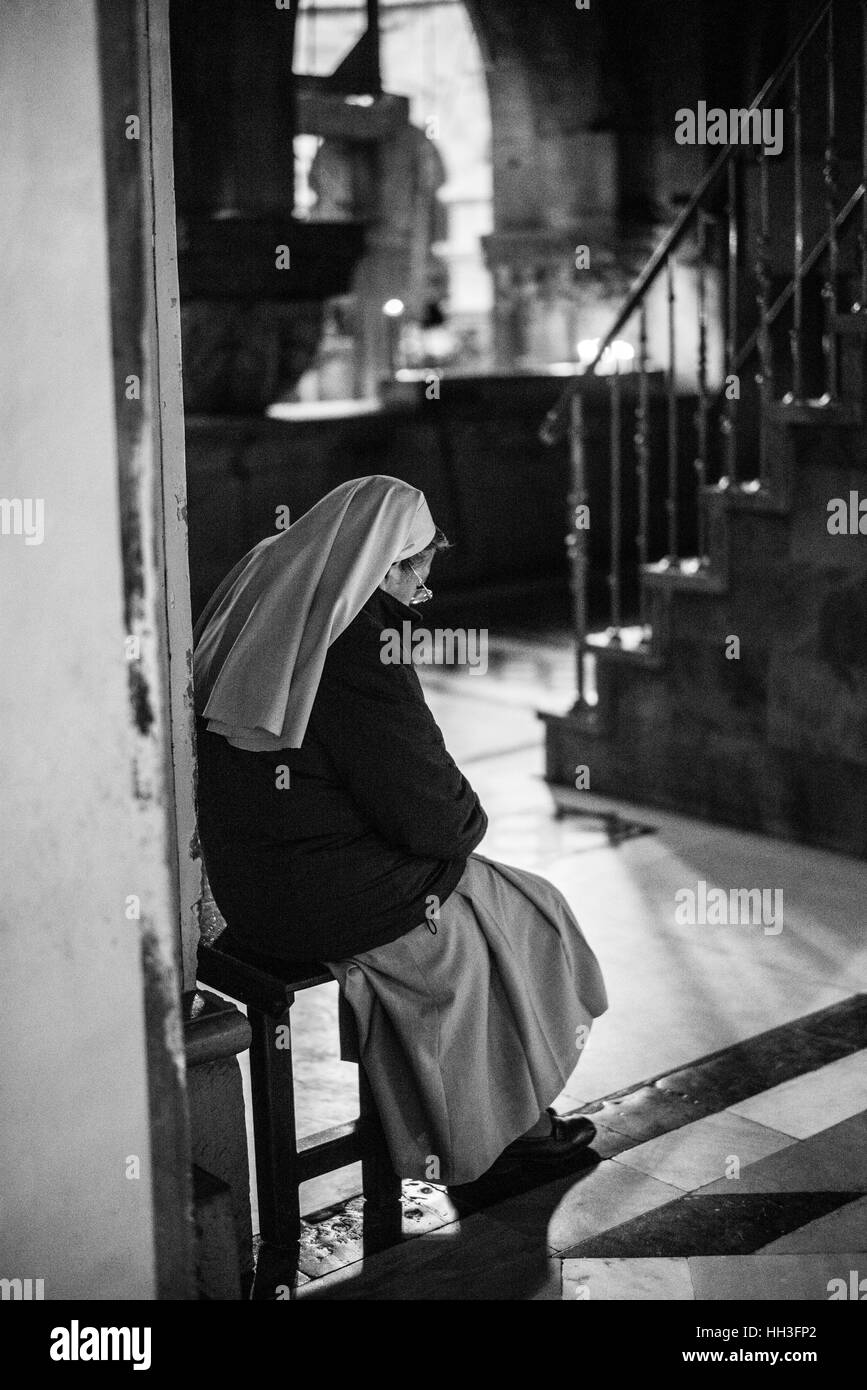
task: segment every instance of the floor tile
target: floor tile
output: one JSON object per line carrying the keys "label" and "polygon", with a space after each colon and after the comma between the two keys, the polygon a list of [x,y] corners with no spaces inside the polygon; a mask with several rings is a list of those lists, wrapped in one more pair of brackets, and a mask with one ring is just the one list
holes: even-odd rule
{"label": "floor tile", "polygon": [[867,1050],[862,1050],[801,1076],[793,1078],[763,1093],[739,1102],[731,1107],[731,1113],[747,1118],[797,1138],[806,1138],[867,1109]]}
{"label": "floor tile", "polygon": [[[761,1302],[766,1301],[829,1301],[829,1281],[842,1278],[848,1283],[851,1269],[857,1270],[859,1258],[864,1265],[863,1255],[851,1254],[804,1254],[754,1255],[743,1257],[698,1257],[688,1260],[696,1300]],[[753,1322],[759,1325],[758,1315]]]}
{"label": "floor tile", "polygon": [[[727,1108],[792,1078],[806,1074],[849,1053],[846,1044],[821,1034],[811,1034],[801,1026],[802,1020],[795,1024],[769,1030],[728,1049],[721,1055],[712,1056],[669,1074],[657,1083],[659,1088],[683,1098],[693,1100],[708,1112]],[[827,1018],[827,1010],[815,1017]]]}
{"label": "floor tile", "polygon": [[853,996],[842,1004],[814,1015],[799,1022],[799,1026],[806,1032],[833,1039],[841,1046],[841,1050],[859,1050],[867,1047],[867,994],[862,993]]}
{"label": "floor tile", "polygon": [[581,1241],[644,1212],[674,1200],[680,1195],[677,1189],[642,1174],[606,1161],[578,1179],[565,1179],[534,1190],[510,1201],[488,1208],[485,1214],[491,1219],[529,1237],[541,1233],[553,1251],[565,1251]]}
{"label": "floor tile", "polygon": [[[867,1252],[867,1196],[846,1204],[835,1211],[811,1221],[761,1248],[760,1253],[770,1254],[803,1252],[818,1253],[828,1253],[858,1250]],[[867,1274],[867,1255],[863,1262]]]}
{"label": "floor tile", "polygon": [[446,1189],[429,1184],[412,1180],[404,1180],[403,1187],[404,1197],[423,1208],[429,1215],[430,1224],[428,1230],[437,1226],[449,1224],[459,1219],[460,1214]]}
{"label": "floor tile", "polygon": [[636,1140],[631,1136],[609,1128],[601,1122],[598,1114],[594,1114],[592,1118],[597,1131],[590,1150],[601,1159],[611,1158],[635,1146]]}
{"label": "floor tile", "polygon": [[685,1191],[691,1191],[725,1175],[735,1157],[741,1168],[794,1143],[790,1137],[729,1112],[708,1116],[622,1153],[614,1161],[625,1165]]}
{"label": "floor tile", "polygon": [[648,1258],[644,1259],[563,1259],[563,1301],[693,1301],[694,1295],[688,1262],[685,1258]]}
{"label": "floor tile", "polygon": [[[607,983],[610,1011],[595,1022],[589,1044],[564,1088],[569,1100],[577,1105],[687,1064],[718,1049],[729,1047],[769,1028],[843,999],[850,990],[824,981],[821,975],[807,978],[767,961],[759,970],[746,952],[675,949],[659,926],[654,904],[616,914],[597,906],[606,896],[617,871],[613,865],[605,881],[585,890],[573,887],[574,873],[557,873],[550,864],[542,870],[566,895],[599,959]],[[595,904],[591,916],[583,906],[585,892]]]}
{"label": "floor tile", "polygon": [[[745,1193],[812,1191],[816,1192],[837,1191],[867,1192],[867,1114],[862,1114],[796,1143],[743,1169],[738,1184],[738,1191]],[[700,1191],[705,1194],[723,1193],[732,1185],[723,1180],[709,1184]]]}
{"label": "floor tile", "polygon": [[360,1162],[310,1180],[300,1186],[300,1199],[302,1216],[311,1217],[336,1204],[356,1197],[362,1192],[362,1175]]}
{"label": "floor tile", "polygon": [[690,1097],[684,1099],[654,1086],[645,1086],[624,1096],[587,1107],[587,1112],[595,1124],[603,1125],[607,1129],[627,1136],[638,1144],[693,1122],[704,1112]]}
{"label": "floor tile", "polygon": [[560,1284],[559,1263],[541,1240],[530,1238],[477,1214],[466,1221],[446,1227],[306,1284],[298,1292],[298,1298],[353,1300],[437,1301],[442,1300],[529,1300],[559,1296]]}
{"label": "floor tile", "polygon": [[684,1257],[703,1254],[739,1255],[753,1252],[782,1235],[852,1200],[854,1194],[801,1192],[765,1194],[744,1194],[730,1192],[713,1196],[691,1195],[589,1237],[563,1253],[570,1258]]}
{"label": "floor tile", "polygon": [[528,1165],[523,1167],[516,1162],[505,1169],[499,1164],[474,1182],[448,1188],[448,1198],[459,1217],[465,1217],[477,1211],[485,1211],[539,1189],[549,1187],[560,1179],[578,1181],[581,1175],[601,1162],[601,1158],[592,1147],[579,1152],[565,1170],[553,1171],[546,1175]]}
{"label": "floor tile", "polygon": [[[548,866],[545,871],[567,895],[600,959],[608,981],[612,1007],[609,1015],[600,1019],[568,1089],[577,1099],[588,1098],[604,1077],[603,1094],[642,1077],[660,1073],[847,997],[862,979],[866,953],[855,919],[864,884],[858,889],[846,861],[834,856],[807,855],[814,878],[823,886],[841,872],[849,899],[848,909],[834,902],[825,914],[813,899],[811,912],[800,912],[798,930],[760,939],[727,929],[703,933],[674,927],[671,908],[677,888],[701,878],[716,882],[742,883],[748,865],[749,881],[780,883],[794,912],[806,887],[794,847],[738,835],[711,826],[709,836],[693,826],[694,840],[645,865],[634,859],[635,840],[604,856],[575,856]],[[668,829],[660,829],[657,839],[668,843]]]}
{"label": "floor tile", "polygon": [[399,1283],[405,1278],[417,1278],[423,1267],[435,1254],[424,1236],[410,1242],[405,1242],[373,1255],[364,1256],[358,1250],[358,1257],[351,1262],[320,1273],[305,1286],[308,1294],[317,1291],[336,1290],[345,1286],[349,1290],[357,1288],[363,1276],[364,1285],[384,1287],[391,1281]]}
{"label": "floor tile", "polygon": [[[364,1215],[364,1199],[358,1195],[341,1205],[341,1209],[304,1221],[298,1267],[310,1278],[317,1278],[360,1260],[363,1255]],[[413,1181],[405,1181],[402,1186],[402,1228],[404,1241],[412,1240],[457,1220],[457,1213],[447,1194],[428,1185]]]}

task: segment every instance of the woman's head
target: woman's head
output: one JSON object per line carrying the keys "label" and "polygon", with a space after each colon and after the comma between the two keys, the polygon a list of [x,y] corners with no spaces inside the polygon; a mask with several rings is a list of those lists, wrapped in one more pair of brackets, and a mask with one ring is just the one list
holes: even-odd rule
{"label": "woman's head", "polygon": [[380,588],[407,606],[423,602],[432,596],[426,582],[434,559],[438,551],[449,548],[450,543],[442,531],[437,527],[430,543],[422,550],[410,557],[396,562],[390,567]]}
{"label": "woman's head", "polygon": [[408,603],[425,592],[424,580],[435,552],[448,543],[437,530],[423,493],[401,480],[382,474],[343,482],[286,529],[265,538],[239,562],[213,595],[196,626],[195,671],[197,712],[205,717],[210,731],[226,737],[235,747],[257,751],[301,747],[329,647],[355,618],[379,585]]}

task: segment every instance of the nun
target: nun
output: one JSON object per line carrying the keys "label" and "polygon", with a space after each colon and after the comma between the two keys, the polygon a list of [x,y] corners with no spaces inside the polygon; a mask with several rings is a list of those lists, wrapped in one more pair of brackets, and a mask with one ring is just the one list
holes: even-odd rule
{"label": "nun", "polygon": [[397,1175],[457,1185],[472,1182],[498,1162],[558,1167],[594,1138],[593,1124],[585,1117],[553,1108],[578,1060],[593,1020],[608,1007],[599,966],[563,896],[543,878],[479,855],[488,820],[475,792],[449,755],[411,661],[384,660],[384,634],[418,621],[418,606],[433,596],[427,584],[435,555],[448,545],[420,491],[393,477],[371,476],[341,484],[286,530],[265,538],[240,561],[214,593],[196,626],[195,680],[199,765],[199,831],[207,874],[231,941],[252,959],[323,962],[333,974],[357,1022],[360,1049]]}

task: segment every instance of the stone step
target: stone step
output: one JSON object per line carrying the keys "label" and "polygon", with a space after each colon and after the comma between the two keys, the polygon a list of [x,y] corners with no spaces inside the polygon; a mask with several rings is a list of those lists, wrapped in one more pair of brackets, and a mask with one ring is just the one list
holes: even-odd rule
{"label": "stone step", "polygon": [[[768,632],[749,634],[729,614],[720,612],[707,624],[697,623],[693,631],[682,630],[668,662],[650,668],[611,659],[604,648],[597,666],[596,681],[600,722],[612,737],[652,738],[670,726],[676,729],[699,728],[762,741],[764,731],[767,673],[772,647]],[[743,645],[734,649],[729,645],[733,636]]]}
{"label": "stone step", "polygon": [[857,403],[850,401],[834,400],[824,397],[808,400],[796,400],[785,398],[773,402],[767,407],[768,419],[773,422],[793,426],[803,425],[842,426],[858,425],[862,419],[862,409]]}
{"label": "stone step", "polygon": [[656,648],[654,627],[648,625],[641,640],[636,642],[630,640],[631,629],[616,630],[611,628],[605,632],[587,634],[587,647],[594,657],[608,663],[643,667],[650,670],[659,669],[661,665],[661,658]]}
{"label": "stone step", "polygon": [[787,515],[791,509],[791,503],[787,495],[772,486],[764,486],[758,478],[750,481],[731,484],[726,480],[709,486],[702,491],[710,500],[721,496],[725,500],[726,508],[746,512],[754,512],[775,515]]}
{"label": "stone step", "polygon": [[588,729],[576,717],[544,715],[546,730],[546,780],[554,785],[573,786],[575,763],[588,764],[593,794],[624,798],[637,803],[725,823],[815,845],[861,857],[867,856],[867,819],[863,814],[863,771],[853,763],[824,754],[758,743],[754,737],[691,723],[654,720],[651,727],[608,726],[601,720],[597,730]]}
{"label": "stone step", "polygon": [[853,312],[839,313],[834,318],[834,331],[840,335],[853,335],[867,338],[867,311],[859,310]]}
{"label": "stone step", "polygon": [[674,562],[664,560],[642,567],[642,584],[648,589],[656,589],[668,591],[686,591],[709,594],[725,594],[728,588],[728,578],[709,563],[704,563],[696,556]]}
{"label": "stone step", "polygon": [[791,528],[789,516],[777,509],[756,510],[747,508],[736,508],[728,515],[728,542],[729,592],[738,596],[745,584],[752,588],[788,557]]}

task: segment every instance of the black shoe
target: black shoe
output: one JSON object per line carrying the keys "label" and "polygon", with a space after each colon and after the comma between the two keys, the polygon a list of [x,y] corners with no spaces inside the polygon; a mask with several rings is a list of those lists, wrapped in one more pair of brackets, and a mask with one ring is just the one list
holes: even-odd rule
{"label": "black shoe", "polygon": [[549,1107],[547,1111],[552,1120],[552,1134],[545,1136],[520,1138],[507,1147],[502,1157],[520,1159],[522,1163],[527,1162],[549,1166],[557,1166],[591,1144],[597,1133],[595,1126],[586,1115],[570,1112],[560,1115]]}

